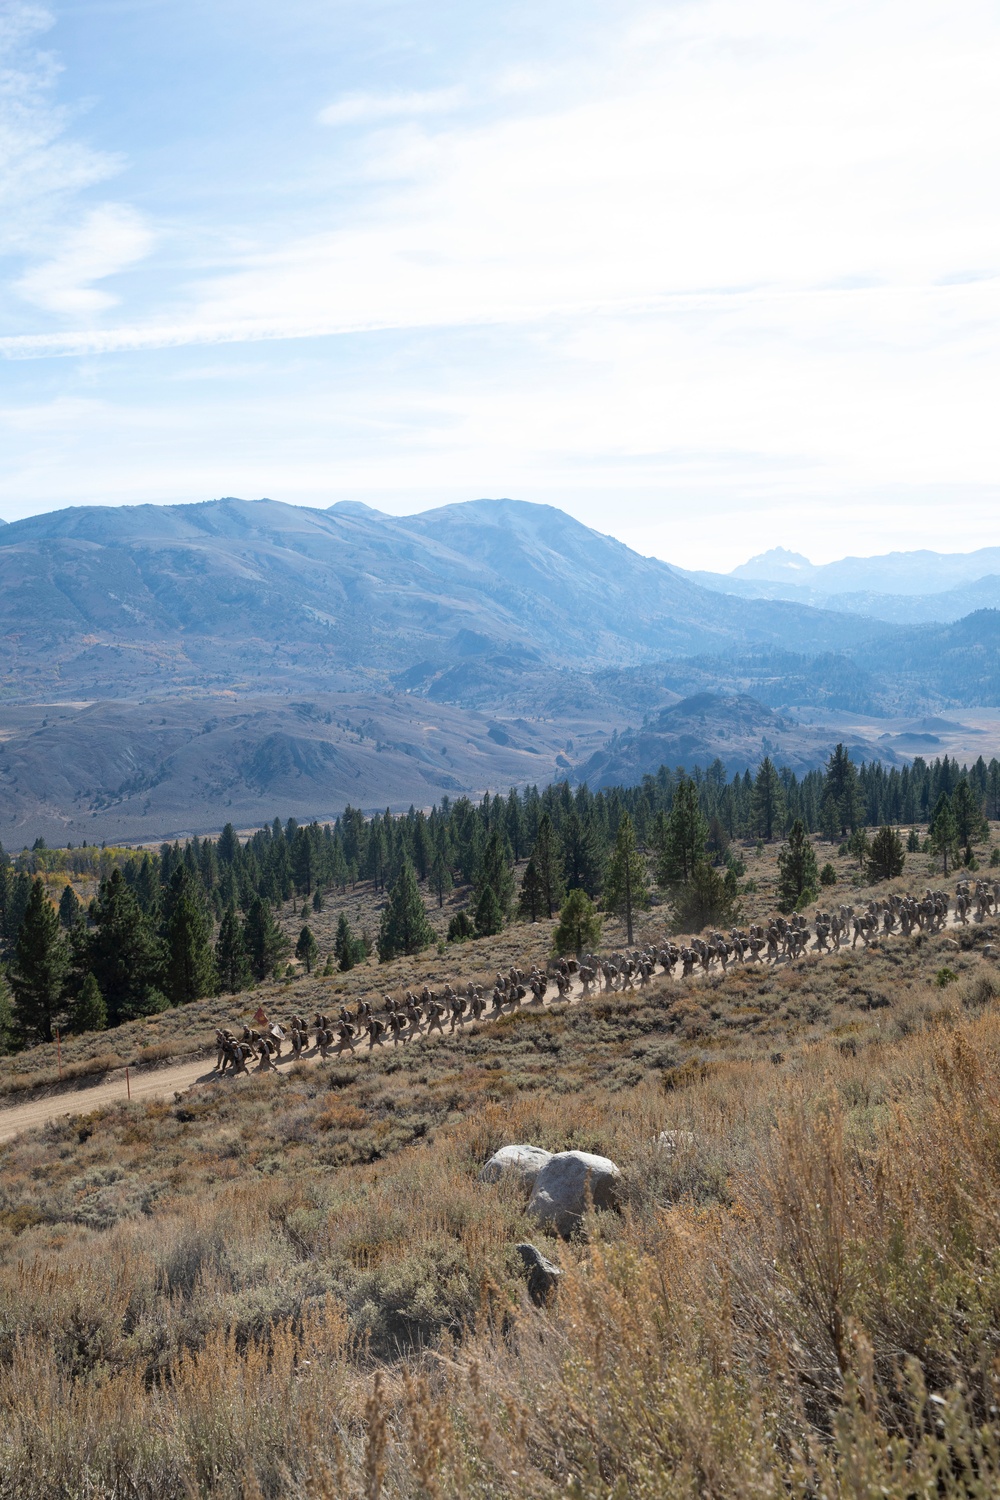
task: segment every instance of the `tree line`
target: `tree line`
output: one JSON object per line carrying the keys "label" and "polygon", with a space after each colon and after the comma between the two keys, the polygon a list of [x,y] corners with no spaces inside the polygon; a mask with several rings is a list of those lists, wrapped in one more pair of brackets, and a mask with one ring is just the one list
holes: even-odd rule
{"label": "tree line", "polygon": [[[736,917],[743,866],[735,841],[785,837],[782,898],[794,904],[814,895],[822,882],[808,834],[846,843],[873,872],[897,873],[902,839],[867,841],[867,828],[929,823],[929,847],[944,860],[970,859],[988,814],[997,815],[1000,763],[961,768],[949,757],[900,769],[854,763],[840,744],[823,768],[800,778],[765,757],[756,771],[728,778],[719,760],[705,770],[663,767],[636,787],[572,788],[565,781],[474,800],[445,797],[429,811],[367,815],[350,805],[333,823],[274,822],[243,840],[229,823],[218,837],[163,844],[159,850],[47,850],[41,842],[12,859],[0,850],[0,950],[10,988],[0,988],[0,1033],[7,1044],[51,1038],[55,1025],[91,1031],[222,991],[236,993],[283,970],[292,950],[274,911],[294,896],[318,912],[326,899],[364,880],[387,898],[376,937],[355,933],[342,912],[328,964],[344,971],[366,958],[374,943],[382,960],[417,951],[436,939],[425,909],[458,885],[469,892],[467,903],[451,920],[449,940],[494,934],[516,915],[532,921],[570,909],[567,930],[586,947],[601,927],[597,908],[623,916],[631,942],[634,915],[649,904],[651,884],[668,896],[680,929],[691,930]],[[98,879],[97,896],[85,907],[67,883],[56,909],[43,877],[68,868]],[[320,955],[306,920],[293,951],[309,970]]]}

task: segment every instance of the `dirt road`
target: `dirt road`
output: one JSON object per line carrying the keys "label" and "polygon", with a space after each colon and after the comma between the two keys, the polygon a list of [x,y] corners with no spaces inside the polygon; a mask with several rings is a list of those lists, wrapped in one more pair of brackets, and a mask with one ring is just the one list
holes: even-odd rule
{"label": "dirt road", "polygon": [[[165,1067],[130,1073],[128,1080],[123,1069],[98,1084],[33,1099],[29,1102],[0,1110],[0,1144],[25,1130],[38,1127],[70,1114],[78,1114],[128,1098],[137,1099],[171,1099],[200,1082],[228,1086],[229,1079],[221,1079],[208,1059],[202,1058]],[[576,1001],[582,997],[582,984],[575,980],[567,1000]],[[557,987],[551,983],[544,1002],[547,1006],[559,1000]],[[278,1071],[288,1070],[294,1060],[287,1054],[280,1063],[272,1064]],[[322,1061],[314,1051],[301,1060],[309,1064],[318,1064]],[[945,928],[952,929],[957,925],[955,913],[949,912]],[[368,1049],[359,1045],[356,1052],[363,1054]],[[478,1024],[488,1023],[493,1017],[485,1017]],[[695,974],[692,978],[703,978],[704,974]],[[537,1008],[527,1003],[525,1010]],[[595,988],[591,993],[595,996],[600,992]],[[893,940],[901,934],[891,934]]]}

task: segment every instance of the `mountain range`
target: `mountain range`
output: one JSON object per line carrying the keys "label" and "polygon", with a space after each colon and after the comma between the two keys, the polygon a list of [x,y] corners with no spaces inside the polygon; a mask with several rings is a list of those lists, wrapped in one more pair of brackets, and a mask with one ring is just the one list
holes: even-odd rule
{"label": "mountain range", "polygon": [[[893,623],[843,606],[852,587],[956,578],[957,560],[936,573],[932,553],[852,560],[822,569],[778,548],[728,575],[693,574],[635,552],[549,506],[486,499],[396,518],[352,502],[322,510],[229,498],[197,505],[71,508],[0,527],[0,840],[18,845],[26,836],[144,838],[285,814],[330,816],[344,806],[426,805],[443,795],[553,778],[628,779],[660,763],[720,758],[737,770],[769,751],[797,769],[820,762],[830,747],[823,712],[870,716],[853,741],[857,754],[892,759],[906,747],[880,731],[895,718],[1000,702],[1000,610],[967,611],[947,627]],[[923,606],[936,596],[912,591],[893,595]],[[975,604],[975,579],[954,586]],[[766,597],[767,590],[800,591],[795,597]]]}
{"label": "mountain range", "polygon": [[976,610],[1000,608],[1000,547],[983,548],[969,553],[938,553],[926,550],[893,553],[865,558],[851,557],[816,566],[802,555],[778,546],[755,557],[726,574],[696,571],[683,574],[690,580],[715,591],[750,599],[778,599],[900,624],[953,622]]}

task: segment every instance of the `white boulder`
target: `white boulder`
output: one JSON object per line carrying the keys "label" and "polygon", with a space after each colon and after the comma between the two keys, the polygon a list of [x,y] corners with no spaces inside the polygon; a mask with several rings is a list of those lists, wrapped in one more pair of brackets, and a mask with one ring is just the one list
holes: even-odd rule
{"label": "white boulder", "polygon": [[494,1183],[508,1177],[516,1177],[529,1190],[533,1187],[540,1172],[552,1159],[552,1154],[538,1147],[528,1144],[512,1144],[500,1148],[487,1162],[480,1171],[479,1182]]}
{"label": "white boulder", "polygon": [[579,1225],[591,1202],[595,1209],[613,1208],[618,1201],[621,1178],[620,1170],[610,1159],[580,1151],[570,1151],[554,1154],[537,1175],[528,1206],[528,1212],[539,1224],[552,1227],[567,1238]]}

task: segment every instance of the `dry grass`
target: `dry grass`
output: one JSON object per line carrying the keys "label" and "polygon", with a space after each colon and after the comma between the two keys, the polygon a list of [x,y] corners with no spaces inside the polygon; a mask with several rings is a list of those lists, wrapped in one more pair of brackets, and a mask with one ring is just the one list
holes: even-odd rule
{"label": "dry grass", "polygon": [[[1000,980],[977,950],[990,934],[976,928],[957,953],[935,938],[692,983],[660,981],[645,992],[527,1013],[363,1058],[198,1088],[178,1104],[122,1104],[64,1120],[3,1148],[0,1187],[0,1496],[35,1497],[447,1497],[829,1497],[994,1495],[1000,1486],[997,1430],[1000,1297]],[[543,1312],[529,1304],[513,1245],[538,1234],[515,1187],[479,1185],[479,1166],[501,1144],[519,1140],[610,1155],[625,1174],[621,1213],[595,1216],[578,1241],[544,1245],[566,1271],[555,1301]],[[440,959],[273,989],[292,1006],[410,980],[484,973],[545,947],[548,931],[518,928]],[[113,1036],[123,1059],[176,1045],[160,1019]],[[234,1006],[190,1007],[191,1038],[215,1016]],[[957,980],[942,990],[935,981],[946,953]],[[676,1150],[658,1147],[660,1131],[676,1131]]]}

